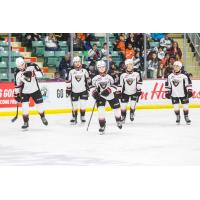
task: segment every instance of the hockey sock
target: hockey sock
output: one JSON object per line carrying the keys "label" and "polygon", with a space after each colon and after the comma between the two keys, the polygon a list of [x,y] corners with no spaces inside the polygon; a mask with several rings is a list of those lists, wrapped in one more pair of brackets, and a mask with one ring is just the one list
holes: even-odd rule
{"label": "hockey sock", "polygon": [[180,111],[179,104],[174,104],[174,111],[176,115],[180,115]]}
{"label": "hockey sock", "polygon": [[131,100],[130,105],[130,109],[133,110],[133,114],[135,110],[136,101]]}
{"label": "hockey sock", "polygon": [[24,122],[28,122],[29,120],[29,116],[28,115],[24,115],[23,113],[23,120]]}
{"label": "hockey sock", "polygon": [[183,104],[183,110],[184,116],[188,116],[189,112],[189,105],[187,104]]}
{"label": "hockey sock", "polygon": [[43,103],[38,103],[37,105],[36,103],[36,108],[38,112],[41,117],[44,117],[44,112]]}
{"label": "hockey sock", "polygon": [[22,105],[22,111],[23,115],[28,115],[29,111],[29,102],[23,102]]}
{"label": "hockey sock", "polygon": [[85,109],[83,110],[82,108],[80,111],[81,116],[85,116]]}
{"label": "hockey sock", "polygon": [[99,123],[100,127],[104,127],[106,123],[106,122],[105,118],[101,118],[100,120],[99,118]]}
{"label": "hockey sock", "polygon": [[127,115],[126,108],[125,110],[121,110],[121,114],[123,118],[126,118],[126,113]]}
{"label": "hockey sock", "polygon": [[120,108],[116,108],[118,109],[114,109],[114,112],[115,118],[117,122],[120,121],[121,121],[121,112]]}

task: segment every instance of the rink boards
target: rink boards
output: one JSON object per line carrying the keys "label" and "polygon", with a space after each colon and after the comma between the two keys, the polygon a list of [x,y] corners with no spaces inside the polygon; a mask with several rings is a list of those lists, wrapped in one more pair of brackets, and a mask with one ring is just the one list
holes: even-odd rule
{"label": "rink boards", "polygon": [[[71,104],[70,97],[66,98],[65,89],[66,87],[65,82],[40,82],[39,84],[43,97],[45,105],[46,113],[48,114],[67,113],[71,112]],[[138,109],[153,109],[172,108],[171,100],[165,99],[164,89],[164,80],[144,80],[142,88],[143,92],[136,107]],[[13,97],[14,91],[14,83],[0,83],[0,116],[6,116],[15,115],[16,109],[16,102]],[[200,80],[193,80],[193,96],[190,100],[190,108],[200,108]],[[94,100],[90,95],[89,99],[87,103],[87,111],[91,111],[94,104]],[[33,101],[30,101],[30,114],[36,114]],[[111,110],[108,105],[105,110]],[[21,115],[21,108],[19,112]]]}

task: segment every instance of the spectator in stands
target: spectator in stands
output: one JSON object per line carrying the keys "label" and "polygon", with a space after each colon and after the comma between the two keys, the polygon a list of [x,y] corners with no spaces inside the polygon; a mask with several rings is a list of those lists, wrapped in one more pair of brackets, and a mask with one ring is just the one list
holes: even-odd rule
{"label": "spectator in stands", "polygon": [[167,78],[169,74],[171,74],[173,71],[173,65],[176,60],[176,57],[173,55],[171,55],[169,59],[169,61],[164,72],[164,78]]}
{"label": "spectator in stands", "polygon": [[28,48],[29,49],[33,48],[32,47],[32,41],[41,41],[41,36],[42,38],[41,34],[37,33],[28,33],[26,34],[25,35],[25,44]]}
{"label": "spectator in stands", "polygon": [[144,37],[142,33],[135,33],[134,36],[135,40],[134,38],[135,44],[135,46],[133,47],[140,49],[141,53],[143,51],[144,47]]}
{"label": "spectator in stands", "polygon": [[147,63],[147,78],[155,78],[153,79],[157,78],[157,72],[159,65],[159,61],[157,57],[157,54],[154,52],[153,51],[150,55],[150,57]]}
{"label": "spectator in stands", "polygon": [[74,34],[73,35],[73,47],[74,51],[83,51],[84,49],[83,41],[82,41],[80,36],[76,33]]}
{"label": "spectator in stands", "polygon": [[135,51],[135,57],[133,59],[134,64],[135,68],[136,68],[141,71],[144,71],[144,60],[142,56],[140,54],[140,49],[137,48]]}
{"label": "spectator in stands", "polygon": [[94,61],[91,61],[88,68],[89,77],[92,79],[97,75],[96,66],[94,65],[96,65]]}
{"label": "spectator in stands", "polygon": [[125,58],[128,59],[133,59],[134,55],[135,57],[135,52],[131,43],[129,43],[127,48],[125,50]]}
{"label": "spectator in stands", "polygon": [[170,56],[168,53],[166,53],[164,58],[161,60],[164,66],[166,67],[168,65]]}
{"label": "spectator in stands", "polygon": [[113,61],[110,66],[109,73],[112,77],[114,80],[114,84],[117,85],[119,84],[119,69],[118,71],[116,65]]}
{"label": "spectator in stands", "polygon": [[171,48],[173,40],[168,36],[170,35],[166,33],[164,38],[161,38],[160,42],[160,46],[166,49],[164,49],[165,51]]}
{"label": "spectator in stands", "polygon": [[151,33],[151,38],[156,42],[160,42],[161,39],[165,37],[164,33]]}
{"label": "spectator in stands", "polygon": [[57,39],[55,37],[53,33],[50,33],[46,36],[45,41],[45,50],[48,51],[56,51],[60,50],[59,46],[58,45]]}
{"label": "spectator in stands", "polygon": [[163,47],[159,47],[158,50],[158,59],[160,60],[164,59],[165,55],[165,53],[162,48]]}
{"label": "spectator in stands", "polygon": [[118,39],[113,43],[114,45],[114,50],[120,51],[120,54],[123,60],[125,59],[125,38],[124,34],[120,34],[119,39]]}
{"label": "spectator in stands", "polygon": [[101,59],[103,60],[107,60],[107,59],[109,52],[109,48],[107,44],[108,43],[104,43],[103,45],[103,49],[101,49],[101,57],[102,55]]}
{"label": "spectator in stands", "polygon": [[157,78],[164,78],[165,65],[164,65],[162,61],[161,62],[160,60],[158,69],[157,74]]}
{"label": "spectator in stands", "polygon": [[99,50],[97,49],[97,45],[95,42],[92,47],[93,48],[88,51],[88,57],[89,55],[88,60],[91,61],[96,61],[101,59],[101,54]]}
{"label": "spectator in stands", "polygon": [[177,42],[173,42],[172,45],[172,47],[168,49],[168,51],[167,52],[171,55],[178,56],[179,59],[183,58],[182,57],[182,52],[180,48],[179,47]]}
{"label": "spectator in stands", "polygon": [[54,74],[54,79],[52,80],[57,81],[62,81],[64,80],[60,77],[60,73],[56,71]]}
{"label": "spectator in stands", "polygon": [[128,36],[125,43],[126,49],[128,46],[128,44],[132,44],[133,49],[135,46],[135,41],[134,34],[132,33],[128,33]]}
{"label": "spectator in stands", "polygon": [[64,79],[68,79],[68,75],[70,70],[71,70],[71,57],[70,53],[67,53],[61,61],[59,65],[59,69],[60,77]]}

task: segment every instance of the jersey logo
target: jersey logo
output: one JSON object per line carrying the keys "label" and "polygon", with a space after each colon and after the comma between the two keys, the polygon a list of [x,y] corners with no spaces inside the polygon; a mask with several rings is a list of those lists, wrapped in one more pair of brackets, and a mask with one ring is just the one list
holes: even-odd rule
{"label": "jersey logo", "polygon": [[100,84],[101,88],[105,89],[107,86],[107,82],[100,82]]}
{"label": "jersey logo", "polygon": [[82,78],[82,75],[76,75],[75,78],[79,83]]}
{"label": "jersey logo", "polygon": [[126,82],[129,84],[127,85],[132,85],[132,84],[134,80],[135,79],[130,78],[128,79],[126,79]]}
{"label": "jersey logo", "polygon": [[175,79],[173,80],[172,81],[173,84],[176,88],[179,84],[179,80]]}

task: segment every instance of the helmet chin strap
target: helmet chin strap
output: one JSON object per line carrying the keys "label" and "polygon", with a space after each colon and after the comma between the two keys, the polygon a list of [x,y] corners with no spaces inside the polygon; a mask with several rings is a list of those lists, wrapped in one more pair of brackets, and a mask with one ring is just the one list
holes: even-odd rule
{"label": "helmet chin strap", "polygon": [[181,69],[177,72],[174,71],[175,74],[179,74],[181,71]]}

